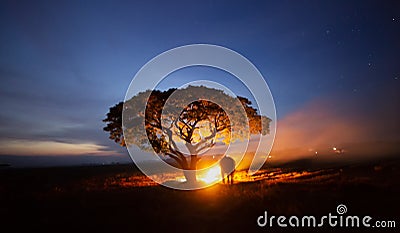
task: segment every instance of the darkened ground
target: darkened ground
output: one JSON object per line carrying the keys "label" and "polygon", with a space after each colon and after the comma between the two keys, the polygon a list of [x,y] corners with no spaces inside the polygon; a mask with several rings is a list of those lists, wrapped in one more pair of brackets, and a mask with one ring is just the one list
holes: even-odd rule
{"label": "darkened ground", "polygon": [[[307,166],[307,161],[283,165],[278,168],[268,167],[251,182],[238,183],[232,186],[218,184],[207,189],[195,191],[179,191],[153,185],[132,165],[119,165],[111,166],[16,169],[7,168],[0,170],[0,232],[236,232],[315,231],[319,229],[301,228],[280,228],[276,226],[260,228],[256,224],[257,217],[267,210],[269,215],[301,216],[308,215],[322,216],[330,213],[338,215],[336,211],[337,204],[347,205],[347,215],[370,216],[375,220],[396,220],[396,228],[355,228],[331,227],[325,228],[323,232],[349,232],[360,231],[398,232],[400,228],[399,200],[400,194],[400,160],[392,159],[349,165],[333,166],[321,168]],[[143,187],[132,186],[132,180]]]}

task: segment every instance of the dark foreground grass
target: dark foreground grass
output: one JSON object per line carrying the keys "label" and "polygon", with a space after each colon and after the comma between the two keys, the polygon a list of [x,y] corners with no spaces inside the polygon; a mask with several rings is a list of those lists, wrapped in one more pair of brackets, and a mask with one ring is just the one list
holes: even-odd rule
{"label": "dark foreground grass", "polygon": [[[351,232],[358,231],[399,232],[400,164],[397,159],[379,163],[372,163],[331,168],[312,173],[308,173],[300,168],[281,170],[282,177],[288,174],[304,172],[305,176],[296,176],[279,179],[267,179],[274,174],[265,171],[265,178],[250,182],[239,183],[229,186],[219,184],[203,190],[193,191],[178,191],[159,186],[127,187],[118,185],[110,186],[107,181],[111,178],[118,180],[128,179],[133,176],[145,179],[132,165],[89,167],[52,168],[28,169],[9,169],[0,171],[0,232],[7,232],[273,232],[278,231],[307,232],[319,230],[325,232]],[[361,216],[368,215],[377,220],[395,220],[398,227],[381,229],[373,228],[326,228],[322,229],[300,228],[280,228],[276,226],[260,228],[256,224],[257,217],[267,210],[269,215],[279,215],[292,216],[336,214],[337,204],[345,204],[348,209],[347,214]]]}

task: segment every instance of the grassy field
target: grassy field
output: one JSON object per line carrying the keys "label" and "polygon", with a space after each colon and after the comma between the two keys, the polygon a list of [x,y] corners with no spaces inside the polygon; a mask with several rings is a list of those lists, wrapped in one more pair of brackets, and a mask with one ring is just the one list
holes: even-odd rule
{"label": "grassy field", "polygon": [[[314,231],[322,229],[299,228],[281,228],[277,226],[260,228],[256,223],[257,217],[263,214],[266,209],[270,215],[300,216],[309,215],[321,216],[336,212],[337,205],[346,204],[349,215],[370,216],[377,220],[395,220],[399,225],[400,169],[400,161],[395,158],[382,161],[361,163],[350,165],[309,166],[305,160],[273,167],[269,165],[255,175],[250,177],[243,172],[236,175],[238,182],[231,186],[218,184],[206,189],[194,191],[182,191],[174,190],[157,185],[143,175],[132,165],[115,165],[111,166],[8,169],[0,169],[0,232],[237,232]],[[395,228],[323,228],[324,232],[346,232],[361,231],[398,232],[399,226]]]}

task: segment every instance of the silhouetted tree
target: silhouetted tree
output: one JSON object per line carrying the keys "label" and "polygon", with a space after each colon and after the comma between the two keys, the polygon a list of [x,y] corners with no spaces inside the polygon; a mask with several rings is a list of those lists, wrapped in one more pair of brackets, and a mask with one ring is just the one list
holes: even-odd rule
{"label": "silhouetted tree", "polygon": [[[212,147],[218,141],[228,144],[234,140],[246,138],[246,126],[251,134],[269,134],[269,124],[271,120],[265,116],[260,116],[255,108],[251,107],[251,103],[247,98],[241,97],[235,98],[219,90],[200,86],[189,86],[183,89],[170,89],[166,91],[155,90],[142,92],[128,100],[125,104],[121,102],[111,108],[104,121],[108,125],[103,129],[110,133],[110,138],[123,146],[137,145],[140,149],[147,151],[153,150],[160,155],[169,157],[175,160],[179,167],[186,170],[185,175],[188,182],[196,182],[196,166],[201,152]],[[189,153],[187,155],[179,149],[178,143],[184,144]],[[193,97],[195,92],[197,97],[187,105],[187,100]],[[235,134],[231,134],[232,128],[235,127]],[[122,114],[124,110],[124,125],[122,121]],[[122,125],[125,127],[125,135],[123,135]],[[231,121],[235,123],[233,127]],[[217,102],[223,106],[218,105]]]}

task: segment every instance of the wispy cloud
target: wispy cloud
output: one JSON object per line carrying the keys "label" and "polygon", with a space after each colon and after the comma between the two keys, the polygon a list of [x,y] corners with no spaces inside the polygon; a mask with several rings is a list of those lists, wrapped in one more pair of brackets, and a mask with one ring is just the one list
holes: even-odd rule
{"label": "wispy cloud", "polygon": [[4,140],[0,142],[0,155],[45,155],[49,156],[68,155],[111,155],[113,154],[118,155],[119,153],[115,151],[110,150],[105,146],[99,145],[92,143],[70,143],[50,141],[44,141],[22,140],[10,140],[6,141]]}

